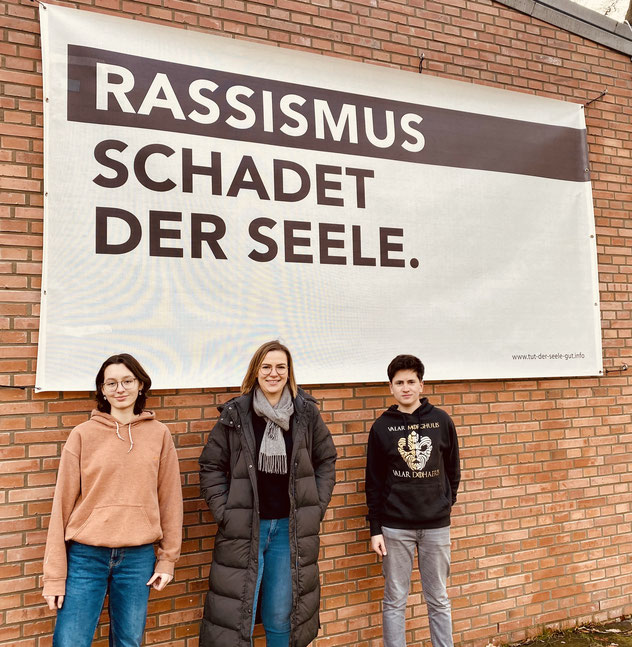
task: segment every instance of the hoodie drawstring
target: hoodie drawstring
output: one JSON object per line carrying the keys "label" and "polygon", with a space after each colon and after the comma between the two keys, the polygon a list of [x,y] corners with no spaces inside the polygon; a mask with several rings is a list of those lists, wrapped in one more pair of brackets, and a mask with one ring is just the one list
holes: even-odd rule
{"label": "hoodie drawstring", "polygon": [[[127,453],[128,453],[132,450],[133,446],[133,440],[131,432],[131,423],[129,423],[128,426],[128,433],[130,444],[130,446]],[[116,433],[117,437],[121,440],[124,441],[119,432],[119,425],[118,421],[115,421],[116,425]]]}

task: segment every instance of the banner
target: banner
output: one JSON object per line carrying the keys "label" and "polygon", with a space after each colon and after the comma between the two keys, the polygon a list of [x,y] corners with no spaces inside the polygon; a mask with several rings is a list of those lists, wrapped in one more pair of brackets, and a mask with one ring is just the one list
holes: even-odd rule
{"label": "banner", "polygon": [[41,5],[44,102],[45,223],[41,326],[38,351],[37,390],[89,390],[102,360],[116,352],[131,352],[147,369],[157,389],[240,385],[252,352],[263,342],[277,337],[292,349],[300,384],[385,382],[387,363],[400,352],[418,355],[427,367],[427,380],[446,380],[595,375],[602,371],[595,232],[582,105],[370,65],[49,5]]}

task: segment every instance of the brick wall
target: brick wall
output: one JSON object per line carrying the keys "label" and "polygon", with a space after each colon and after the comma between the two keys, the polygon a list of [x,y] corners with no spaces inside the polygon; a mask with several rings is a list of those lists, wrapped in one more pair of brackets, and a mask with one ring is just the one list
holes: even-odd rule
{"label": "brick wall", "polygon": [[[629,212],[632,201],[631,162],[632,67],[628,58],[488,0],[252,0],[87,0],[62,4],[195,29],[415,71],[420,50],[426,53],[425,73],[584,103],[607,87],[608,95],[586,108],[597,227],[605,365],[609,372],[604,378],[438,383],[426,385],[432,400],[452,414],[460,431],[464,484],[454,516],[451,591],[456,642],[462,645],[485,645],[490,641],[517,641],[548,626],[560,627],[632,613],[632,476],[628,467],[632,450],[630,377],[618,368],[632,356],[629,286],[632,246]],[[41,562],[58,458],[69,429],[86,418],[93,404],[89,393],[33,393],[38,324],[42,234],[42,102],[37,4],[28,0],[0,1],[0,237],[0,459],[0,645],[50,646],[54,619],[40,598]],[[391,401],[383,384],[311,387],[335,436],[340,455],[338,482],[322,533],[323,631],[316,645],[376,646],[380,644],[381,567],[369,551],[362,480],[369,423]],[[225,390],[158,391],[149,404],[170,427],[179,451],[186,500],[184,544],[175,582],[150,600],[147,644],[195,646],[215,528],[198,497],[197,456],[217,414],[215,406],[233,394]],[[409,642],[428,644],[427,619],[416,577],[409,610]]]}

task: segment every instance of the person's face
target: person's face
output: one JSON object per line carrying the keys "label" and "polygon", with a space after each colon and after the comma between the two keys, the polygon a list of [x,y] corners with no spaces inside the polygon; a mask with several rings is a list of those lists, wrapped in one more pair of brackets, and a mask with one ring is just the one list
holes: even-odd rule
{"label": "person's face", "polygon": [[414,370],[400,370],[394,375],[390,386],[390,390],[398,405],[398,410],[410,413],[418,407],[421,394],[423,390],[423,382],[419,380],[418,376]]}
{"label": "person's face", "polygon": [[257,378],[259,386],[266,397],[271,403],[276,404],[280,398],[283,390],[288,380],[288,359],[286,353],[282,351],[277,350],[268,352],[265,356],[259,369]]}
{"label": "person's face", "polygon": [[130,370],[123,364],[112,364],[106,367],[104,374],[104,383],[102,387],[102,392],[104,396],[110,404],[112,409],[112,413],[119,412],[125,412],[133,409],[140,390],[143,388],[143,384],[138,381]]}

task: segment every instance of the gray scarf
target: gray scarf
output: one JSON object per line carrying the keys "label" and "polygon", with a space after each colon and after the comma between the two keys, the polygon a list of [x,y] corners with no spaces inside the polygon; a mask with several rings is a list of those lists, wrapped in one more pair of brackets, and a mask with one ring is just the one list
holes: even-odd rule
{"label": "gray scarf", "polygon": [[255,413],[266,420],[266,425],[259,454],[258,463],[259,470],[266,473],[283,474],[287,473],[287,460],[285,443],[282,430],[289,430],[290,418],[294,411],[293,401],[288,387],[286,385],[278,403],[272,406],[260,388],[256,387],[254,391],[253,406]]}

